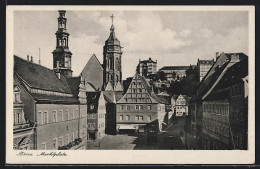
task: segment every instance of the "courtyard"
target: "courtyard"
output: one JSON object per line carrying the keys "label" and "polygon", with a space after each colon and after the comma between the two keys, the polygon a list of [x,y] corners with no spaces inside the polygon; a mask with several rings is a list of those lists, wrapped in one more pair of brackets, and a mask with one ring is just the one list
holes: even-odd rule
{"label": "courtyard", "polygon": [[186,149],[183,143],[182,138],[181,136],[184,131],[185,118],[179,118],[174,120],[172,124],[167,126],[162,132],[157,135],[157,139],[151,140],[148,141],[147,134],[138,133],[130,134],[129,134],[107,135],[100,139],[95,141],[91,140],[87,141],[87,149],[96,150],[182,150]]}

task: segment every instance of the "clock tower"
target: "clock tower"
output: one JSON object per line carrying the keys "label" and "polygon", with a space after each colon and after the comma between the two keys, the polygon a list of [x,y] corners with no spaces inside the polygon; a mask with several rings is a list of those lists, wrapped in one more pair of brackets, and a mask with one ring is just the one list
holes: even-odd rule
{"label": "clock tower", "polygon": [[113,24],[113,20],[114,18],[113,13],[111,17],[112,21],[112,24],[110,30],[110,34],[109,38],[105,41],[105,45],[103,48],[103,67],[104,73],[103,78],[104,76],[104,85],[107,86],[109,82],[112,87],[114,91],[116,87],[118,85],[122,86],[121,85],[122,81],[122,75],[121,58],[123,51],[122,53],[122,48],[120,45],[120,41],[116,38],[115,33],[115,28]]}
{"label": "clock tower", "polygon": [[58,29],[56,33],[56,49],[52,52],[53,54],[53,69],[58,71],[66,77],[70,77],[72,76],[71,63],[71,58],[72,54],[70,50],[69,51],[68,43],[69,33],[67,32],[66,25],[67,20],[65,17],[66,10],[59,10],[58,27]]}

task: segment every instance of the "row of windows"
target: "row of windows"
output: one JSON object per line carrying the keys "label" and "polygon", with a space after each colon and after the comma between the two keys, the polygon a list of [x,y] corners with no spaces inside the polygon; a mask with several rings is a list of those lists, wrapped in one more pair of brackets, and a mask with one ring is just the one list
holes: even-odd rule
{"label": "row of windows", "polygon": [[[52,141],[52,147],[54,150],[59,149],[57,148],[68,144],[71,142],[73,142],[78,135],[78,131],[76,131],[74,136],[74,132],[70,133],[71,134],[66,134],[64,137],[62,136],[58,138],[54,138]],[[80,130],[79,137],[82,138],[84,134],[83,130],[81,128]],[[42,150],[46,150],[46,142],[43,142],[42,145]]]}
{"label": "row of windows", "polygon": [[[38,114],[38,125],[47,124],[53,122],[51,123],[66,121],[75,119],[79,118],[79,112],[77,108],[75,111],[75,113],[73,109],[71,111],[67,110],[64,113],[63,110],[59,110],[58,112],[55,110],[52,111],[52,113],[50,113],[47,111],[39,111]],[[80,109],[80,118],[85,117],[86,111],[83,111],[83,109]],[[50,119],[49,117],[50,115]]]}
{"label": "row of windows", "polygon": [[[125,110],[123,109],[127,110],[130,110],[130,106],[125,106],[121,105],[120,108],[120,110]],[[143,110],[143,105],[135,105],[135,110]],[[149,110],[151,110],[151,105],[148,105],[147,108]]]}
{"label": "row of windows", "polygon": [[[96,114],[94,113],[90,114],[88,114],[88,119],[95,119]],[[105,118],[105,114],[98,114],[98,118]]]}
{"label": "row of windows", "polygon": [[[127,115],[123,116],[125,115],[120,115],[119,118],[120,121],[126,120],[130,120],[130,115]],[[135,121],[143,121],[144,119],[142,115],[136,115],[135,117]],[[151,121],[152,120],[152,116],[148,115],[147,118],[148,121]]]}
{"label": "row of windows", "polygon": [[203,112],[208,112],[206,113],[213,114],[227,116],[229,115],[229,106],[226,104],[222,105],[218,104],[204,104],[203,107]]}
{"label": "row of windows", "polygon": [[98,128],[100,128],[105,127],[105,123],[104,122],[99,124],[98,123]]}
{"label": "row of windows", "polygon": [[95,123],[88,123],[88,129],[95,129]]}
{"label": "row of windows", "polygon": [[132,85],[137,85],[135,84],[139,85],[143,84],[141,82],[137,82],[136,84],[136,82],[132,82]]}
{"label": "row of windows", "polygon": [[133,102],[138,102],[136,101],[142,102],[146,101],[147,102],[151,102],[151,99],[147,98],[130,98],[132,99],[125,98],[124,100],[127,102],[131,100]]}

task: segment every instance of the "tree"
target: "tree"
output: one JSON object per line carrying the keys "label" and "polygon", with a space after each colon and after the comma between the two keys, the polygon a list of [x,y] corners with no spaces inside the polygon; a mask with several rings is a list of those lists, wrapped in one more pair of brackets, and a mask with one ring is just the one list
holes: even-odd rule
{"label": "tree", "polygon": [[167,78],[166,79],[166,75],[163,71],[159,71],[155,74],[157,74],[159,80],[160,79],[161,81],[165,81]]}

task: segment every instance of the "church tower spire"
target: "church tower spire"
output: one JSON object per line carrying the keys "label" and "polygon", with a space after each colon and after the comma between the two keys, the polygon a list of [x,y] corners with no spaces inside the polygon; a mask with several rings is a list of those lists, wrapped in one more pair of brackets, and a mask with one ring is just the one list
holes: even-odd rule
{"label": "church tower spire", "polygon": [[104,76],[103,74],[104,80],[104,85],[107,86],[109,82],[114,90],[118,83],[122,84],[122,75],[121,58],[123,51],[122,53],[122,48],[120,45],[120,41],[116,38],[115,33],[115,28],[113,24],[114,19],[114,15],[112,13],[112,16],[110,16],[112,21],[112,25],[111,25],[109,38],[105,41],[105,45],[103,48],[103,62]]}
{"label": "church tower spire", "polygon": [[57,68],[57,63],[59,63],[59,68],[62,74],[67,77],[71,77],[72,76],[71,63],[71,58],[72,54],[70,50],[69,49],[68,42],[69,34],[66,27],[67,19],[65,16],[66,11],[64,10],[59,10],[58,27],[58,29],[56,33],[55,32],[56,38],[56,49],[52,52],[53,54],[53,69],[56,70]]}

